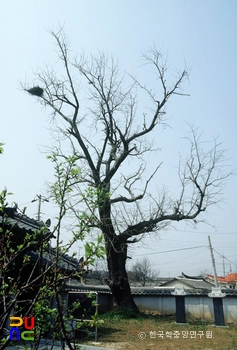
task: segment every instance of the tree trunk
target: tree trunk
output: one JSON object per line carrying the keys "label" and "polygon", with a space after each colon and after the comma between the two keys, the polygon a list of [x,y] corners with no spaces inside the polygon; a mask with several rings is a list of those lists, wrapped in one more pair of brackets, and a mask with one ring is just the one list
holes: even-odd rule
{"label": "tree trunk", "polygon": [[109,286],[111,290],[113,297],[113,304],[115,309],[119,308],[124,307],[137,310],[137,307],[132,297],[125,266],[127,257],[127,245],[123,243],[119,242],[118,238],[112,242],[105,236],[106,244],[107,255],[107,259],[109,275]]}

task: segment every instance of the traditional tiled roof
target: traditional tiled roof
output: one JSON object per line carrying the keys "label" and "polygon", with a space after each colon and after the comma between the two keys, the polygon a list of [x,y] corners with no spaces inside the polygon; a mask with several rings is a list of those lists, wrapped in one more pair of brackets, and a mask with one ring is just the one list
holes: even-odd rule
{"label": "traditional tiled roof", "polygon": [[97,292],[103,294],[112,294],[108,286],[102,285],[92,286],[94,285],[85,285],[82,283],[74,279],[71,279],[69,283],[66,286],[66,290],[68,291],[72,291],[77,292],[75,291],[88,293],[93,292]]}
{"label": "traditional tiled roof", "polygon": [[[61,269],[63,270],[67,270],[71,271],[78,270],[80,265],[77,259],[71,257],[66,254],[60,254],[60,257],[59,257],[57,266]],[[46,266],[46,265],[49,266],[55,263],[56,257],[56,249],[49,246],[48,251],[44,251],[42,259],[42,264]],[[31,260],[36,262],[38,260],[39,256],[38,252],[32,251],[28,251],[27,253],[31,258]]]}
{"label": "traditional tiled roof", "polygon": [[[0,214],[0,225],[4,223],[4,226],[11,229],[12,231],[17,233],[20,232],[24,236],[25,233],[32,233],[37,230],[44,226],[45,228],[45,223],[31,218],[24,214],[18,213],[16,208],[5,208],[4,212]],[[78,269],[79,263],[77,259],[71,257],[66,254],[60,254],[60,258],[58,263],[58,267],[62,269],[72,271]],[[56,257],[56,249],[48,245],[48,250],[43,253],[42,263],[46,265],[54,264]],[[39,255],[36,249],[29,248],[27,254],[32,258],[30,259],[35,262],[39,259]],[[49,229],[46,232],[44,237],[49,239],[53,236]]]}
{"label": "traditional tiled roof", "polygon": [[182,277],[186,278],[190,280],[190,279],[195,280],[203,280],[203,277],[201,276],[191,276],[187,275],[182,272]]}
{"label": "traditional tiled roof", "polygon": [[[0,226],[4,221],[4,225],[7,226],[12,227],[12,229],[17,229],[23,232],[27,232],[32,233],[36,230],[38,230],[45,225],[44,222],[35,220],[36,219],[29,218],[27,215],[17,212],[17,208],[5,208],[4,213],[0,212]],[[3,215],[7,216],[5,217],[7,218],[3,218]],[[50,233],[50,231],[47,232]]]}
{"label": "traditional tiled roof", "polygon": [[[232,273],[232,272],[230,273],[226,276],[221,276],[217,277],[217,278],[219,282],[230,283],[236,283],[237,281],[237,273]],[[206,274],[207,277],[213,280],[214,280],[214,276],[212,275]]]}
{"label": "traditional tiled roof", "polygon": [[190,289],[206,289],[210,290],[212,288],[212,284],[207,282],[202,278],[196,279],[198,278],[192,279],[194,278],[175,277],[170,281],[166,283],[164,283],[160,286],[163,287],[172,286],[175,282],[183,284],[185,288],[185,286]]}
{"label": "traditional tiled roof", "polygon": [[[97,292],[100,294],[112,294],[108,286],[100,285],[95,286],[91,285],[84,285],[80,282],[72,279],[66,286],[67,291],[90,293],[91,292]],[[132,295],[137,296],[139,295],[144,296],[170,296],[175,289],[175,287],[155,287],[151,288],[141,287],[132,287],[131,289]],[[206,296],[210,293],[210,289],[185,289],[187,296],[198,295],[202,296]],[[237,290],[225,289],[221,289],[226,295],[231,296],[237,296]]]}

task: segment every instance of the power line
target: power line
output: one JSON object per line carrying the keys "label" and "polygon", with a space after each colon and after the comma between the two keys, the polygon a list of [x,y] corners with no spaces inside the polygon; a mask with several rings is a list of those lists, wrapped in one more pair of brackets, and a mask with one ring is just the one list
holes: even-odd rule
{"label": "power line", "polygon": [[182,248],[173,250],[165,251],[157,252],[149,253],[134,255],[135,256],[140,256],[149,255],[158,254],[167,253],[179,251],[186,250],[194,249],[199,248],[203,248],[203,247],[207,248],[207,246],[198,246],[194,247]]}
{"label": "power line", "polygon": [[[187,256],[183,257],[180,259],[176,259],[172,261],[169,260],[167,263],[167,261],[163,263],[161,262],[156,263],[152,264],[155,266],[156,265],[164,265],[171,264],[182,261],[183,260],[189,259],[198,254],[200,254],[200,252],[195,252],[197,253]],[[204,262],[206,265],[207,261],[203,261],[203,258],[201,263],[203,264]],[[205,250],[200,251],[202,252]],[[206,245],[205,248],[207,248]]]}
{"label": "power line", "polygon": [[222,254],[221,254],[218,252],[213,248],[213,249],[219,256],[232,264],[237,266],[237,264],[233,262],[228,259]]}
{"label": "power line", "polygon": [[222,235],[237,235],[237,232],[214,232],[198,231],[200,230],[194,231],[181,230],[175,229],[167,229],[167,233],[169,231],[175,231],[185,233],[194,233],[207,234],[220,235],[224,234]]}

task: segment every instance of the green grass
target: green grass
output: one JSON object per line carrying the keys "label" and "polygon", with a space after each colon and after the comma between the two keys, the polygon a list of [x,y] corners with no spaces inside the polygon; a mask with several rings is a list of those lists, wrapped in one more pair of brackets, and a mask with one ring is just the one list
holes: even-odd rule
{"label": "green grass", "polygon": [[[237,349],[237,325],[229,325],[229,328],[221,328],[213,327],[211,323],[206,322],[202,320],[189,320],[187,324],[181,325],[175,323],[175,315],[165,316],[146,314],[139,312],[134,312],[128,309],[124,309],[117,311],[112,311],[100,316],[104,321],[104,325],[98,329],[98,339],[102,347],[107,347],[122,350],[154,350],[158,349],[167,350],[173,349],[188,350],[208,350],[232,350]],[[178,339],[165,337],[168,332],[181,335]],[[164,337],[151,337],[151,332],[164,333]],[[187,332],[188,338],[182,338],[182,332]],[[140,332],[144,334],[145,338],[141,340],[139,337]],[[203,336],[190,337],[194,334],[203,334]],[[205,336],[211,331],[212,336],[209,338]],[[88,339],[86,343],[90,343]]]}

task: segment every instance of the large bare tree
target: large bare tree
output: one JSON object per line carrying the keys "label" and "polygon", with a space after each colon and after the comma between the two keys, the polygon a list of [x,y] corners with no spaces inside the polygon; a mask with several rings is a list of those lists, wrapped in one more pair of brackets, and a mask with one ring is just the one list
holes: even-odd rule
{"label": "large bare tree", "polygon": [[[64,69],[63,75],[56,72],[57,68],[47,67],[37,71],[33,87],[25,86],[25,90],[37,97],[42,104],[50,109],[54,131],[58,132],[58,143],[53,153],[62,158],[68,151],[77,156],[81,172],[80,182],[75,183],[74,190],[68,198],[68,206],[82,220],[81,208],[90,215],[90,225],[97,232],[103,233],[109,273],[109,285],[113,295],[115,307],[125,306],[136,309],[131,293],[126,271],[126,261],[128,257],[128,245],[134,244],[147,234],[157,232],[173,222],[188,220],[192,222],[210,206],[217,203],[225,180],[229,174],[223,171],[224,154],[215,140],[211,149],[206,151],[195,129],[191,129],[190,138],[190,153],[185,161],[180,161],[178,174],[181,186],[177,198],[169,198],[164,190],[157,198],[149,193],[149,186],[161,164],[157,163],[151,173],[147,175],[146,160],[150,154],[156,150],[157,143],[151,141],[158,129],[164,126],[167,103],[173,96],[184,95],[181,87],[188,75],[186,70],[181,71],[172,82],[168,73],[166,61],[162,54],[154,48],[143,56],[144,62],[153,68],[156,85],[152,90],[129,74],[121,75],[116,62],[102,53],[74,59],[70,57],[69,44],[63,31],[51,32],[56,41],[59,61]],[[141,93],[145,93],[149,106],[143,112],[142,105],[138,104]]]}

